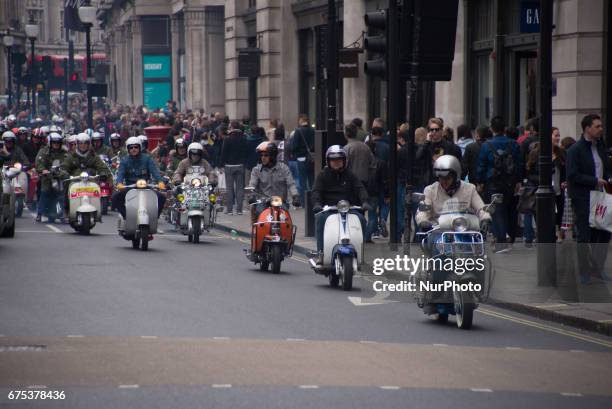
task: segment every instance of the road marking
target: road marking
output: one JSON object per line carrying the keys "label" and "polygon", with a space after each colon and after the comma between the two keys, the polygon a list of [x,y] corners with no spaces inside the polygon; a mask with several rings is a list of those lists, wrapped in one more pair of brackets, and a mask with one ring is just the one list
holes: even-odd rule
{"label": "road marking", "polygon": [[214,340],[228,340],[231,338],[227,337],[213,337]]}
{"label": "road marking", "polygon": [[377,342],[378,341],[364,340],[360,340],[359,343],[366,344],[376,344]]}
{"label": "road marking", "polygon": [[436,343],[432,344],[433,346],[442,347],[447,347],[448,345],[449,344],[441,343]]}
{"label": "road marking", "polygon": [[137,384],[131,384],[127,385],[119,385],[118,387],[122,389],[135,389],[139,388],[139,385]]}
{"label": "road marking", "polygon": [[484,388],[470,388],[471,391],[474,392],[488,393],[492,393],[493,391],[492,389]]}
{"label": "road marking", "polygon": [[477,311],[489,316],[510,321],[524,325],[563,335],[609,348],[612,348],[612,342],[610,342],[578,333],[558,328],[548,325],[539,323],[525,319],[512,316],[486,309],[480,307]]}
{"label": "road marking", "polygon": [[230,388],[233,386],[230,384],[213,384],[212,387],[215,388]]}
{"label": "road marking", "polygon": [[145,335],[140,337],[143,339],[155,339],[159,337],[156,336]]}
{"label": "road marking", "polygon": [[45,389],[48,387],[45,385],[31,385],[26,388],[30,389]]}
{"label": "road marking", "polygon": [[47,234],[56,233],[52,231],[40,230],[16,230],[16,233],[21,233],[19,234],[26,233],[38,233],[36,234],[43,233]]}
{"label": "road marking", "polygon": [[555,308],[562,307],[566,307],[569,305],[565,304],[543,304],[541,305],[535,305],[536,308],[545,309]]}
{"label": "road marking", "polygon": [[299,385],[299,388],[302,389],[317,389],[320,387],[317,385]]}
{"label": "road marking", "polygon": [[514,347],[508,346],[504,348],[507,350],[522,350],[522,348],[520,347]]}
{"label": "road marking", "polygon": [[45,224],[45,226],[51,230],[56,233],[63,233],[63,231],[58,228],[54,226],[49,224]]}
{"label": "road marking", "polygon": [[567,397],[582,397],[583,395],[581,393],[571,392],[561,392],[561,395]]}
{"label": "road marking", "polygon": [[298,342],[305,341],[305,339],[301,338],[287,338],[286,341],[291,341]]}
{"label": "road marking", "polygon": [[67,335],[67,338],[84,338],[84,336],[82,335]]}
{"label": "road marking", "polygon": [[612,319],[606,319],[604,320],[598,320],[599,323],[612,323]]}
{"label": "road marking", "polygon": [[385,390],[399,390],[400,388],[399,386],[387,385],[382,385],[384,386],[379,386],[380,389]]}

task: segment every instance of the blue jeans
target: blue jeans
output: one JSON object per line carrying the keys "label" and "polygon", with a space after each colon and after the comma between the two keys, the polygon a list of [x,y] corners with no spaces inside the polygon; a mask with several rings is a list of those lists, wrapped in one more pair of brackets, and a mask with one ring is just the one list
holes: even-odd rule
{"label": "blue jeans", "polygon": [[233,209],[233,205],[236,204],[236,212],[241,213],[243,204],[245,174],[243,165],[225,165],[224,169],[226,177],[227,205],[226,212],[231,213]]}
{"label": "blue jeans", "polygon": [[299,191],[300,183],[298,166],[298,162],[296,160],[292,160],[287,162],[289,168],[291,172],[293,178]]}
{"label": "blue jeans", "polygon": [[[63,217],[63,196],[64,196],[62,192],[46,191],[41,191],[39,200],[38,204],[37,213],[38,216],[46,215],[51,218],[58,218]],[[57,214],[56,207],[56,202],[60,203],[61,210],[59,214]]]}
{"label": "blue jeans", "polygon": [[533,242],[534,238],[534,232],[533,221],[534,219],[532,214],[524,214],[524,227],[523,231],[525,242]]}
{"label": "blue jeans", "polygon": [[367,218],[368,216],[367,225],[365,231],[365,237],[366,241],[370,241],[372,237],[372,234],[378,230],[378,217],[377,213],[378,207],[378,197],[369,197],[368,201],[370,208],[368,211]]}
{"label": "blue jeans", "polygon": [[514,199],[513,192],[509,190],[504,192],[495,190],[487,186],[485,190],[485,203],[490,203],[492,194],[497,193],[501,193],[504,195],[502,203],[495,205],[495,210],[492,216],[492,230],[498,244],[502,244],[507,242],[506,236],[511,226],[511,219],[517,217],[516,204]]}
{"label": "blue jeans", "polygon": [[305,192],[313,188],[314,182],[314,169],[309,165],[307,161],[301,161],[297,161],[298,173],[298,178],[299,180],[298,189],[301,201],[301,203],[305,203]]}
{"label": "blue jeans", "polygon": [[398,238],[402,238],[401,237],[405,228],[405,214],[406,206],[405,202],[406,190],[404,184],[399,184],[397,188],[397,222]]}
{"label": "blue jeans", "polygon": [[[324,230],[326,219],[331,215],[337,213],[336,211],[323,211],[315,216],[315,229],[317,245],[317,251],[322,251],[324,244]],[[358,216],[361,223],[362,232],[366,232],[366,222],[363,216],[360,211],[354,210],[350,210],[349,213],[354,214]]]}

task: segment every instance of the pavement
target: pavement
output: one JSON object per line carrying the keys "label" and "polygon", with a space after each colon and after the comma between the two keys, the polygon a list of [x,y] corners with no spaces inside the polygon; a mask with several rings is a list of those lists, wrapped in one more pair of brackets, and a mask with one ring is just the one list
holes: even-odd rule
{"label": "pavement", "polygon": [[[459,330],[452,319],[445,325],[425,317],[412,300],[396,299],[388,293],[377,299],[370,290],[372,277],[365,272],[355,277],[353,292],[330,288],[326,279],[313,273],[300,253],[282,263],[282,274],[262,272],[242,255],[247,238],[216,230],[204,235],[200,244],[193,244],[162,221],[148,252],[131,249],[131,243],[117,236],[114,216],[107,217],[86,237],[75,234],[67,225],[34,224],[31,213],[17,220],[16,238],[0,240],[0,407],[12,408],[296,408],[387,408],[429,406],[440,408],[609,408],[612,403],[612,341],[608,337],[485,304],[476,310],[472,330]],[[64,399],[33,398],[42,393],[63,392]],[[9,399],[21,390],[25,399]]]}
{"label": "pavement", "polygon": [[[575,271],[578,271],[575,243],[568,239],[550,248],[556,253],[557,269],[557,286],[538,286],[537,248],[526,248],[522,242],[517,242],[509,253],[499,254],[487,253],[495,268],[495,279],[488,303],[548,320],[612,336],[612,282],[602,282],[585,286],[579,285]],[[298,227],[294,251],[306,257],[317,247],[314,237],[305,237],[305,210],[301,208],[292,210],[292,220]],[[249,238],[251,229],[248,212],[242,215],[219,214],[217,220],[218,229]],[[366,264],[363,269],[366,274],[371,274],[371,264],[373,259],[394,257],[402,251],[391,250],[387,239],[374,239],[374,243],[365,245],[365,254]],[[612,256],[607,258],[605,271],[612,277]],[[411,246],[411,254],[416,257],[422,254],[418,246]],[[406,279],[401,273],[397,273],[398,279]]]}

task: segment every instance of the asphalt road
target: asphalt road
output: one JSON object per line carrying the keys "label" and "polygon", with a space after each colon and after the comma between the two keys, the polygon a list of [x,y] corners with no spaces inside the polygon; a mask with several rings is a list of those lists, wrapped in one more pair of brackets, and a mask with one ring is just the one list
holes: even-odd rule
{"label": "asphalt road", "polygon": [[[115,217],[107,217],[88,238],[74,234],[68,226],[36,224],[27,212],[18,222],[15,240],[0,239],[0,408],[16,408],[386,408],[413,407],[458,408],[607,408],[612,407],[612,339],[482,305],[476,312],[474,328],[470,332],[457,329],[452,319],[446,326],[427,319],[415,305],[402,298],[378,296],[367,304],[371,277],[360,277],[353,292],[330,289],[325,278],[314,274],[300,257],[284,263],[282,275],[261,272],[243,256],[244,242],[217,231],[205,236],[201,244],[192,244],[164,224],[147,252],[131,249],[131,243],[117,237]],[[64,400],[8,400],[9,391],[65,391]]]}

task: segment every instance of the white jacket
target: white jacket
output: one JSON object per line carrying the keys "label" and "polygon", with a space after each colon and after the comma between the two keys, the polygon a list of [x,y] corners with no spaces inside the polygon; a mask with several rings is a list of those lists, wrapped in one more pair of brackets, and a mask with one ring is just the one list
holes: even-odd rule
{"label": "white jacket", "polygon": [[[443,209],[445,202],[451,198],[441,186],[439,182],[435,182],[424,189],[425,196],[424,203],[432,207],[430,211],[417,211],[416,218],[417,226],[423,222],[428,221],[435,223]],[[470,183],[461,181],[460,186],[452,198],[460,202],[464,202],[468,204],[468,208],[478,215],[480,221],[487,220],[491,220],[491,215],[483,209],[485,205],[477,191],[475,185]]]}

